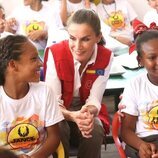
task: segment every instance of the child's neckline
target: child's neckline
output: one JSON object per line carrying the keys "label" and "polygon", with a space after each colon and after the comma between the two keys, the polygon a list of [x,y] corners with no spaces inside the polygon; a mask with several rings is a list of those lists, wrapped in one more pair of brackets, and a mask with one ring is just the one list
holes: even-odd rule
{"label": "child's neckline", "polygon": [[30,84],[28,84],[26,89],[24,93],[22,95],[22,93],[18,95],[15,94],[14,96],[10,93],[5,90],[4,86],[2,86],[3,90],[3,91],[7,97],[11,98],[12,99],[16,100],[20,99],[25,98],[25,95],[26,97],[30,89]]}
{"label": "child's neckline", "polygon": [[77,3],[75,4],[82,2],[82,0],[74,0],[76,1],[72,0],[69,0],[69,2],[73,3]]}

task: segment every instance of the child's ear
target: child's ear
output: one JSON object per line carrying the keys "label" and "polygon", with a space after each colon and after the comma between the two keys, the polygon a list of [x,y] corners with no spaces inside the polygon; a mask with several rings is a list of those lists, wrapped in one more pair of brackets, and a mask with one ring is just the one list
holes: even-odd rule
{"label": "child's ear", "polygon": [[14,60],[10,60],[8,63],[8,67],[11,71],[12,70],[16,71],[17,70],[17,66],[15,61]]}
{"label": "child's ear", "polygon": [[137,56],[138,66],[142,67],[143,65],[142,58],[139,56]]}

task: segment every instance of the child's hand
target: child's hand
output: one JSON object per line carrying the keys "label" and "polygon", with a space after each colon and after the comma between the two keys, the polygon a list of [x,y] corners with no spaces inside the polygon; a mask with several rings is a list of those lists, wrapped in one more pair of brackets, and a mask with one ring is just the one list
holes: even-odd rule
{"label": "child's hand", "polygon": [[[11,18],[7,20],[6,23],[6,29],[5,27],[6,31],[10,32],[15,31],[17,30],[17,22],[15,18]],[[11,31],[11,30],[12,30],[13,31]]]}
{"label": "child's hand", "polygon": [[121,104],[122,103],[119,103],[118,108],[119,108],[118,112],[119,116],[124,117],[124,114],[120,111],[125,108],[126,108],[126,106]]}
{"label": "child's hand", "polygon": [[124,117],[124,114],[120,111],[125,108],[127,107],[121,103],[122,95],[122,94],[119,96],[120,102],[118,105],[118,110],[119,108],[118,112],[119,116]]}
{"label": "child's hand", "polygon": [[152,154],[152,158],[158,158],[158,146],[156,146],[156,150],[157,149],[155,153]]}
{"label": "child's hand", "polygon": [[36,41],[46,39],[45,35],[46,36],[47,35],[47,31],[41,30],[37,30],[33,31],[29,33],[28,34],[28,38],[32,40],[32,41]]}
{"label": "child's hand", "polygon": [[153,153],[152,158],[158,158],[158,152],[154,154]]}
{"label": "child's hand", "polygon": [[139,154],[140,158],[151,158],[152,157],[153,158],[154,154],[155,156],[156,150],[156,145],[155,144],[143,142],[144,143],[141,143],[139,150]]}

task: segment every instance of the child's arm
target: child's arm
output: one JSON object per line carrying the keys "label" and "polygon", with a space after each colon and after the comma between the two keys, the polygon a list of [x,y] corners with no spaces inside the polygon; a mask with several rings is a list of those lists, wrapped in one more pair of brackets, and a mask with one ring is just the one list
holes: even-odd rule
{"label": "child's arm", "polygon": [[121,137],[124,142],[134,148],[138,150],[139,152],[139,156],[142,158],[144,158],[151,157],[153,153],[155,153],[156,148],[154,144],[150,143],[148,143],[144,141],[136,135],[135,131],[136,127],[137,116],[134,116],[124,113],[124,116],[121,121]]}
{"label": "child's arm", "polygon": [[135,149],[139,149],[140,144],[143,142],[135,133],[136,124],[137,118],[138,117],[134,116],[124,113],[124,116],[121,121],[121,137],[125,143],[135,148]]}
{"label": "child's arm", "polygon": [[67,0],[61,0],[61,6],[60,11],[60,15],[63,25],[66,26],[66,22],[68,17],[67,16]]}
{"label": "child's arm", "polygon": [[33,41],[35,41],[47,39],[48,33],[48,31],[46,30],[35,30],[37,31],[33,31],[29,33],[28,34],[28,38],[32,40]]}
{"label": "child's arm", "polygon": [[59,129],[58,124],[53,125],[46,128],[47,132],[47,136],[48,135],[46,140],[43,145],[36,153],[31,156],[31,158],[47,158],[54,152],[55,152],[60,142],[59,131]]}
{"label": "child's arm", "polygon": [[116,36],[114,37],[113,35],[113,38],[124,44],[128,46],[130,46],[132,43],[131,39],[130,39],[126,37],[120,36]]}

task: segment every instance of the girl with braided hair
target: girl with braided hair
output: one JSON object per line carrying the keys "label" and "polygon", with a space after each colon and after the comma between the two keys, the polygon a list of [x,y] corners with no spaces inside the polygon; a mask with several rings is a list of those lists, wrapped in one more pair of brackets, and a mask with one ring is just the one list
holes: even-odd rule
{"label": "girl with braided hair", "polygon": [[14,152],[21,158],[52,158],[51,154],[55,151],[60,141],[59,136],[58,122],[62,120],[63,116],[58,106],[57,107],[57,102],[51,89],[48,88],[43,82],[39,82],[40,78],[40,68],[42,64],[38,56],[37,50],[33,44],[24,36],[20,35],[10,35],[0,40],[0,147],[5,148]]}

